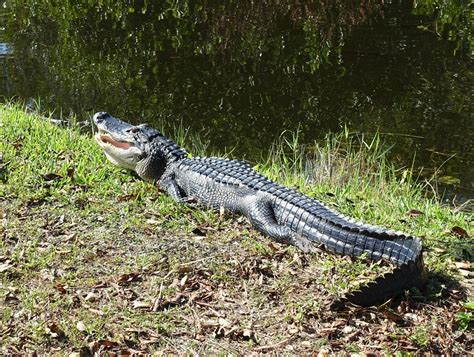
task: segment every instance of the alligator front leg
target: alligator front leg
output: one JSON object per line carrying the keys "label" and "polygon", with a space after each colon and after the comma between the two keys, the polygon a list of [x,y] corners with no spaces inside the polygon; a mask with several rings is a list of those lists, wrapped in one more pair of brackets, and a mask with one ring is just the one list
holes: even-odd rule
{"label": "alligator front leg", "polygon": [[310,241],[304,237],[298,235],[286,226],[278,224],[276,220],[271,201],[265,198],[253,197],[246,200],[246,209],[245,214],[255,228],[262,233],[278,241],[278,242],[295,246],[305,252],[318,251],[317,247]]}
{"label": "alligator front leg", "polygon": [[186,195],[186,194],[179,186],[175,180],[172,176],[168,176],[159,181],[159,186],[163,189],[176,201],[180,203],[186,203],[192,201],[192,200],[193,199]]}

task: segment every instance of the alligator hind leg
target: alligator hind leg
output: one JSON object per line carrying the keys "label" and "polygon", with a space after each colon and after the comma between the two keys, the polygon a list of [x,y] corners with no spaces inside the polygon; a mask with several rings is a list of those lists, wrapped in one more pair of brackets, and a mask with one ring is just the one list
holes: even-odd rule
{"label": "alligator hind leg", "polygon": [[247,200],[246,216],[257,230],[281,243],[292,245],[297,247],[303,251],[308,252],[317,250],[313,243],[304,237],[298,235],[288,227],[277,223],[271,202],[265,198],[257,198],[253,197]]}

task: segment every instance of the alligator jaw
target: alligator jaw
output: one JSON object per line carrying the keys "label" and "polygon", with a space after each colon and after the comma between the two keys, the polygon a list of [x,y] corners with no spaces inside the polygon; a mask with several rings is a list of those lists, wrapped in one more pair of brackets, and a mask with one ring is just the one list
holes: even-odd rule
{"label": "alligator jaw", "polygon": [[134,138],[127,132],[133,127],[130,124],[122,121],[105,112],[99,112],[94,115],[93,120],[98,129],[98,133],[94,136],[99,145],[105,149],[105,146],[110,145],[113,147],[120,149],[128,149],[132,146],[134,146]]}
{"label": "alligator jaw", "polygon": [[108,133],[102,132],[104,131],[99,130],[95,137],[96,141],[102,146],[103,145],[110,145],[116,148],[121,149],[129,149],[132,145],[128,142],[116,140]]}
{"label": "alligator jaw", "polygon": [[116,118],[105,112],[99,112],[94,115],[93,120],[98,129],[95,140],[104,151],[109,160],[116,165],[134,170],[143,156],[143,151],[140,146],[140,142],[136,140],[130,131],[134,127],[131,125]]}

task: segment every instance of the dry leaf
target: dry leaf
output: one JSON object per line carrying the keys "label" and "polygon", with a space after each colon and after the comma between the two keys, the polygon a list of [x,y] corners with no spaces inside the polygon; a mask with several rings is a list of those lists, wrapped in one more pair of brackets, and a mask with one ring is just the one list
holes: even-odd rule
{"label": "dry leaf", "polygon": [[128,285],[129,283],[138,281],[141,279],[141,275],[138,273],[129,273],[127,274],[122,274],[117,280],[117,282],[121,285]]}
{"label": "dry leaf", "polygon": [[132,200],[137,200],[139,198],[139,194],[137,193],[131,193],[127,194],[124,194],[117,197],[117,201],[120,202]]}
{"label": "dry leaf", "polygon": [[5,297],[4,301],[5,301],[6,304],[17,304],[21,301],[11,292],[9,292]]}
{"label": "dry leaf", "polygon": [[51,181],[58,180],[62,179],[62,176],[58,174],[54,173],[49,173],[41,175],[41,178],[45,181]]}
{"label": "dry leaf", "polygon": [[105,315],[105,311],[104,313],[103,311],[91,308],[88,308],[89,311],[96,314],[100,316],[104,316]]}
{"label": "dry leaf", "polygon": [[294,334],[295,334],[299,331],[298,327],[296,327],[293,325],[289,327],[288,332],[293,335]]}
{"label": "dry leaf", "polygon": [[410,307],[408,302],[406,301],[401,301],[398,307],[397,308],[398,313],[403,313],[401,314],[408,312]]}
{"label": "dry leaf", "polygon": [[402,316],[392,311],[388,310],[383,310],[382,313],[386,318],[392,321],[397,323],[401,323],[405,322]]}
{"label": "dry leaf", "polygon": [[201,321],[200,324],[202,328],[214,328],[219,326],[219,323],[217,321],[213,320],[203,320],[205,321]]}
{"label": "dry leaf", "polygon": [[453,226],[455,227],[452,227],[450,232],[462,238],[469,238],[469,233],[468,235],[467,231],[462,228],[458,226]]}
{"label": "dry leaf", "polygon": [[424,215],[424,212],[414,209],[412,209],[406,214],[410,217],[417,217],[421,215]]}
{"label": "dry leaf", "polygon": [[135,300],[134,302],[133,300],[133,305],[134,309],[146,309],[150,308],[150,302],[145,301]]}
{"label": "dry leaf", "polygon": [[469,270],[471,269],[471,265],[470,262],[454,262],[455,266],[459,269],[464,269]]}
{"label": "dry leaf", "polygon": [[66,287],[66,286],[60,283],[57,283],[52,287],[61,293],[64,294],[67,292]]}
{"label": "dry leaf", "polygon": [[6,260],[4,263],[0,264],[0,273],[2,273],[14,267],[13,263],[12,265],[10,261],[11,260]]}
{"label": "dry leaf", "polygon": [[94,292],[89,292],[84,299],[86,301],[92,302],[96,301],[98,297],[97,294],[93,293]]}
{"label": "dry leaf", "polygon": [[421,319],[421,318],[418,314],[412,313],[407,313],[403,315],[414,323],[419,323]]}
{"label": "dry leaf", "polygon": [[66,173],[68,177],[72,180],[74,180],[75,168],[73,167],[71,167],[67,169],[67,173]]}
{"label": "dry leaf", "polygon": [[245,329],[242,331],[242,335],[244,339],[249,340],[253,340],[255,341],[256,339],[254,331],[250,329]]}
{"label": "dry leaf", "polygon": [[118,343],[113,341],[103,339],[96,342],[92,343],[91,349],[95,351],[96,351],[101,348],[108,349],[115,347],[118,347],[119,345]]}
{"label": "dry leaf", "polygon": [[192,232],[197,235],[200,236],[206,236],[206,233],[198,227],[196,227]]}
{"label": "dry leaf", "polygon": [[180,282],[180,286],[182,287],[185,286],[186,283],[188,279],[188,275],[186,274],[181,278]]}
{"label": "dry leaf", "polygon": [[317,357],[327,357],[329,353],[329,350],[328,350],[324,348],[323,348],[319,350]]}
{"label": "dry leaf", "polygon": [[222,327],[218,327],[214,332],[214,338],[220,338],[225,336],[225,329]]}
{"label": "dry leaf", "polygon": [[474,276],[474,273],[470,271],[462,269],[458,269],[459,272],[462,276],[467,277],[472,276],[470,275]]}
{"label": "dry leaf", "polygon": [[155,312],[157,311],[161,311],[171,307],[176,306],[184,305],[189,299],[189,297],[184,294],[180,293],[179,293],[174,296],[168,299],[163,299],[155,302],[152,310]]}
{"label": "dry leaf", "polygon": [[223,318],[219,318],[218,321],[219,325],[223,327],[230,327],[232,323],[227,320]]}
{"label": "dry leaf", "polygon": [[342,333],[347,334],[349,334],[353,332],[354,331],[354,327],[350,326],[351,325],[347,325],[342,329]]}
{"label": "dry leaf", "polygon": [[82,332],[86,330],[86,326],[85,325],[82,321],[78,321],[76,325],[76,328],[80,331]]}
{"label": "dry leaf", "polygon": [[60,329],[57,323],[53,321],[50,321],[46,323],[46,329],[48,333],[49,331],[50,336],[54,338],[61,338],[65,336],[64,332]]}

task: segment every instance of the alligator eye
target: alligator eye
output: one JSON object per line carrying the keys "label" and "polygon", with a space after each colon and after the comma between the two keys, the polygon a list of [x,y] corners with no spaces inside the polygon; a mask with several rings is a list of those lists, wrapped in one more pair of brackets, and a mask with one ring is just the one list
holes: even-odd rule
{"label": "alligator eye", "polygon": [[126,131],[134,134],[139,132],[141,130],[137,127],[133,127],[131,128],[126,130]]}

